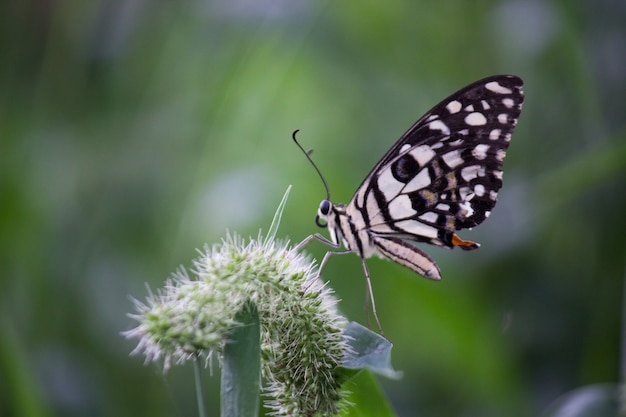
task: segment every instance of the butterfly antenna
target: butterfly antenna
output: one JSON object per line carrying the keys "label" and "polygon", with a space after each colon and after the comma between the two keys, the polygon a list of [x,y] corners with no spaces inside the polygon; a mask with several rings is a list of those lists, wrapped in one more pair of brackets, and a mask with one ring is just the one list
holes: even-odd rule
{"label": "butterfly antenna", "polygon": [[300,131],[297,128],[292,134],[293,141],[295,142],[297,146],[301,149],[305,156],[317,172],[321,179],[326,190],[327,195],[326,199],[330,201],[330,192],[329,187],[325,179],[320,170],[314,162],[310,156],[313,150],[305,151],[305,150],[296,139],[296,134]]}

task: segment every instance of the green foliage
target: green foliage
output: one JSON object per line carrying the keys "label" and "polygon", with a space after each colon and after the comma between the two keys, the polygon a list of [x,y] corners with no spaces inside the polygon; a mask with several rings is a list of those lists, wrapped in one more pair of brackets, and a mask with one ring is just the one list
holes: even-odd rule
{"label": "green foliage", "polygon": [[342,410],[341,417],[395,417],[396,415],[389,404],[388,399],[374,377],[371,371],[365,370],[358,373],[345,384],[348,391],[346,396],[346,400],[353,405]]}
{"label": "green foliage", "polygon": [[276,236],[284,210],[288,197],[289,193],[291,189],[290,185],[283,196],[275,213],[264,241],[264,245],[268,244],[276,239]]}
{"label": "green foliage", "polygon": [[[344,336],[348,340],[351,351],[354,352],[349,358],[343,361],[341,367],[347,370],[358,371],[366,369],[376,374],[395,379],[399,379],[402,375],[391,367],[391,361],[390,356],[393,345],[386,339],[363,326],[355,322],[350,322],[346,327],[344,331]],[[349,371],[347,375],[352,374]]]}
{"label": "green foliage", "polygon": [[254,306],[247,306],[239,313],[234,318],[240,324],[234,327],[229,334],[224,348],[221,373],[221,417],[258,417],[261,370],[261,348],[259,314]]}

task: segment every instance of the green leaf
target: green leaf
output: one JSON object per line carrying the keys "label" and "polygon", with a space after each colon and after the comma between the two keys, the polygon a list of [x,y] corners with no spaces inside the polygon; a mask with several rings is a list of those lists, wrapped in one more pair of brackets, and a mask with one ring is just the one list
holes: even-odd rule
{"label": "green leaf", "polygon": [[223,354],[223,362],[221,380],[221,417],[257,417],[259,406],[260,376],[260,327],[258,314],[256,307],[247,305],[235,316],[235,320],[240,324],[231,330],[228,335]]}
{"label": "green leaf", "polygon": [[542,415],[544,417],[617,417],[621,415],[619,411],[620,396],[622,388],[617,384],[596,384],[587,386],[568,392],[556,400]]}
{"label": "green leaf", "polygon": [[340,412],[340,416],[345,417],[397,417],[394,412],[374,376],[368,371],[361,371],[344,385],[346,389],[350,392],[344,397],[351,405],[345,408]]}
{"label": "green leaf", "polygon": [[350,322],[344,331],[344,337],[346,337],[351,353],[345,357],[343,362],[339,369],[348,379],[361,369],[368,369],[374,373],[380,375],[393,379],[399,379],[402,374],[392,368],[391,364],[390,355],[393,344],[388,340],[367,328],[355,322]]}
{"label": "green leaf", "polygon": [[288,197],[292,185],[289,185],[275,213],[271,224],[265,239],[264,244],[266,244],[274,239],[276,235],[281,219]]}

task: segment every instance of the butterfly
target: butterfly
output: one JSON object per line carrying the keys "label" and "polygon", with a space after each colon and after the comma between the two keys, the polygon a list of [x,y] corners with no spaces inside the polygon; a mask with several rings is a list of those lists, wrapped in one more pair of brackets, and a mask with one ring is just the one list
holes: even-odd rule
{"label": "butterfly", "polygon": [[495,75],[475,82],[457,91],[435,106],[412,125],[385,154],[365,178],[348,204],[331,203],[329,189],[320,171],[296,139],[297,130],[293,134],[293,139],[317,171],[326,187],[327,197],[320,204],[316,218],[316,225],[329,230],[330,240],[318,233],[309,236],[296,246],[297,251],[313,240],[318,240],[337,249],[344,247],[344,251],[328,251],[320,264],[320,272],[332,254],[355,253],[360,257],[365,274],[373,314],[382,333],[376,312],[369,273],[364,259],[375,255],[389,259],[414,271],[424,277],[436,280],[442,279],[440,269],[432,258],[414,243],[425,243],[450,248],[459,247],[465,250],[473,250],[479,247],[478,243],[462,239],[456,232],[461,229],[469,229],[481,223],[488,217],[496,203],[497,194],[502,185],[502,164],[523,104],[523,82],[519,77],[511,75]]}

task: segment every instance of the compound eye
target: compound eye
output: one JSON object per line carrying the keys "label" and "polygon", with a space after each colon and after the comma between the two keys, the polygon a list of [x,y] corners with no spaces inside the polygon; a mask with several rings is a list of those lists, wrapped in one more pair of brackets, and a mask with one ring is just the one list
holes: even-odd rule
{"label": "compound eye", "polygon": [[323,200],[320,204],[319,210],[319,214],[322,216],[327,216],[330,211],[331,204],[329,200]]}
{"label": "compound eye", "polygon": [[331,204],[329,200],[323,200],[320,204],[319,208],[318,213],[315,219],[316,224],[320,227],[323,228],[327,227],[327,224],[326,219],[331,209]]}

